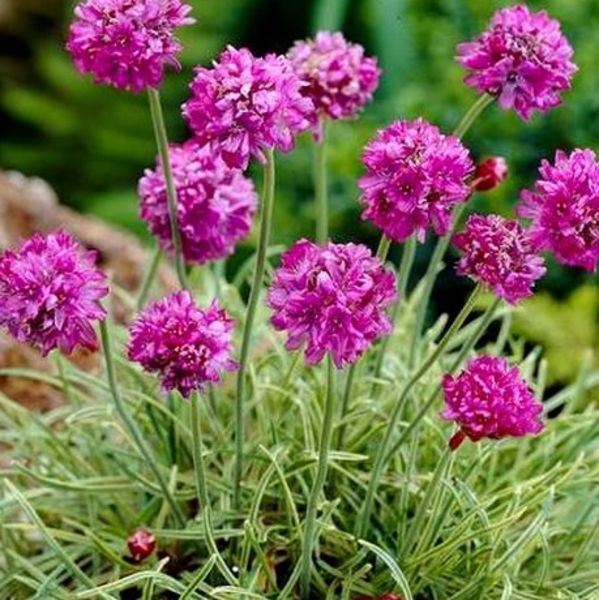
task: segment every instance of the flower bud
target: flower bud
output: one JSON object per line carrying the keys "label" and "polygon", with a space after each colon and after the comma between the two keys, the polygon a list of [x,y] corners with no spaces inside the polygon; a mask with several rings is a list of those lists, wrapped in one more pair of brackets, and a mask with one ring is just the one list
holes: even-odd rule
{"label": "flower bud", "polygon": [[503,182],[508,177],[508,167],[504,157],[492,157],[483,161],[477,165],[471,184],[473,190],[481,192],[489,191],[495,188]]}
{"label": "flower bud", "polygon": [[132,533],[128,538],[127,543],[129,551],[132,557],[136,562],[140,562],[149,557],[154,551],[156,547],[156,538],[152,533],[146,530],[141,529]]}

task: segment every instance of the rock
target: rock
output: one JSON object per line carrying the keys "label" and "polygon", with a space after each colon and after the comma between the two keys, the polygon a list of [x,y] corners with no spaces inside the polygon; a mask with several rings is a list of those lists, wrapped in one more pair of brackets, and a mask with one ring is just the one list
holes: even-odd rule
{"label": "rock", "polygon": [[[96,218],[79,214],[60,204],[52,188],[43,180],[36,178],[28,178],[18,173],[0,171],[0,252],[7,248],[16,246],[37,231],[46,232],[62,227],[70,232],[87,247],[95,249],[99,255],[99,263],[109,276],[113,289],[120,289],[134,297],[142,281],[149,259],[149,254],[135,237]],[[35,410],[46,411],[61,403],[61,395],[56,389],[24,379],[12,377],[0,377],[0,390],[13,399]],[[49,372],[55,372],[55,365],[33,349],[19,344],[6,334],[0,332],[0,368],[13,367],[27,367]],[[117,294],[112,294],[112,312],[116,322],[125,323],[131,318],[132,310]],[[158,281],[161,291],[165,294],[177,288],[176,274],[164,263],[159,271]],[[69,358],[87,370],[93,370],[99,367],[98,357],[80,352]]]}

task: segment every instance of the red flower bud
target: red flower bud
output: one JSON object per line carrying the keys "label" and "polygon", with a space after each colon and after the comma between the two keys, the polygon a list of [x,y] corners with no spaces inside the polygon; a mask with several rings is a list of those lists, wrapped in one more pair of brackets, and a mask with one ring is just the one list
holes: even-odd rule
{"label": "red flower bud", "polygon": [[483,161],[477,165],[471,184],[472,189],[481,192],[492,190],[504,181],[508,175],[508,167],[504,157],[492,157]]}
{"label": "red flower bud", "polygon": [[152,533],[146,530],[141,529],[132,533],[127,540],[128,549],[133,559],[137,562],[141,562],[152,554],[156,547],[156,539]]}

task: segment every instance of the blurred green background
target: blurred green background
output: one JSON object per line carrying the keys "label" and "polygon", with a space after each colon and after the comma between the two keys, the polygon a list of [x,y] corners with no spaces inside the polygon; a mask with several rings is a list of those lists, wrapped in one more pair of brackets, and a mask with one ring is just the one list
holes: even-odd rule
{"label": "blurred green background", "polygon": [[[322,28],[340,29],[378,56],[385,75],[375,101],[358,122],[336,123],[331,129],[330,165],[333,233],[337,240],[360,239],[375,244],[377,232],[359,220],[356,180],[361,172],[359,156],[363,145],[379,127],[396,118],[424,117],[449,131],[476,97],[473,91],[462,84],[463,72],[453,59],[456,44],[481,32],[494,10],[509,3],[492,0],[188,0],[199,23],[182,31],[184,72],[169,74],[163,93],[171,140],[184,140],[187,134],[179,112],[194,64],[210,62],[226,44],[247,45],[256,53],[285,51],[296,40]],[[63,47],[74,3],[66,0],[0,0],[0,167],[43,177],[54,186],[62,200],[83,212],[97,214],[146,237],[145,226],[137,219],[136,182],[144,168],[153,164],[155,151],[145,95],[135,96],[96,86],[75,72]],[[552,156],[557,148],[596,147],[599,133],[599,0],[533,0],[528,4],[535,9],[545,8],[560,21],[575,50],[575,59],[580,69],[562,106],[525,124],[513,114],[492,107],[480,118],[466,140],[476,158],[496,154],[505,156],[511,168],[510,179],[499,189],[474,200],[475,209],[510,214],[522,188],[532,185],[540,158]],[[516,327],[532,341],[542,343],[549,354],[551,382],[559,383],[576,377],[582,363],[593,363],[599,343],[597,277],[552,265],[539,294],[516,315]],[[296,152],[279,160],[275,231],[275,242],[288,243],[303,235],[312,236],[311,141],[306,135]],[[454,310],[467,284],[446,270],[435,293],[437,308]],[[420,251],[417,269],[422,269],[427,259],[428,246]],[[250,252],[253,240],[249,240],[242,252]]]}

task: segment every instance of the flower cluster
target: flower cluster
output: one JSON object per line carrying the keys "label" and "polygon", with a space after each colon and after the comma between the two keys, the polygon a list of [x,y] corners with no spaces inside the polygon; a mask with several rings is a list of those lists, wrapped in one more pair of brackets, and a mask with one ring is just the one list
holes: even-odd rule
{"label": "flower cluster", "polygon": [[333,33],[321,30],[313,40],[297,41],[290,51],[288,56],[296,72],[305,85],[302,92],[313,101],[317,116],[317,135],[320,134],[322,115],[336,120],[354,116],[370,101],[378,85],[381,72],[375,58],[365,56],[364,49],[361,45],[348,43],[341,32]]}
{"label": "flower cluster", "polygon": [[96,83],[107,84],[120,89],[140,92],[149,88],[158,88],[163,80],[165,66],[180,67],[177,55],[182,48],[175,36],[175,28],[195,22],[188,15],[192,8],[179,0],[86,0],[75,8],[76,18],[71,26],[67,47],[78,70],[83,73],[92,73]]}
{"label": "flower cluster", "polygon": [[505,358],[492,356],[481,356],[470,361],[464,370],[456,377],[446,374],[443,379],[442,385],[446,405],[441,415],[445,420],[454,421],[461,427],[450,443],[454,449],[467,437],[473,441],[477,441],[483,438],[500,439],[506,437],[521,437],[539,432],[544,428],[540,416],[544,408],[535,398],[527,383],[522,379],[517,367],[511,367]]}
{"label": "flower cluster", "polygon": [[557,151],[553,165],[548,161],[543,161],[540,168],[540,178],[536,183],[533,191],[526,190],[521,193],[522,202],[518,209],[519,215],[525,218],[531,219],[531,236],[538,248],[552,252],[558,261],[568,266],[579,267],[589,271],[595,271],[599,260],[599,164],[593,151],[577,149],[569,155],[561,151]]}
{"label": "flower cluster", "polygon": [[528,120],[534,110],[547,111],[561,103],[560,93],[570,88],[572,76],[578,68],[571,60],[573,53],[571,46],[561,32],[559,22],[550,18],[544,10],[533,14],[524,4],[499,10],[494,16],[489,29],[474,41],[460,44],[457,49],[459,62],[470,71],[464,82],[482,92],[497,97],[501,108],[514,109],[523,119]]}
{"label": "flower cluster", "polygon": [[[233,253],[236,244],[249,235],[257,204],[257,197],[252,180],[245,177],[239,169],[228,167],[221,158],[208,147],[200,147],[192,141],[185,144],[171,146],[169,152],[172,173],[177,194],[178,208],[178,226],[181,238],[183,256],[188,263],[203,264],[209,261],[224,258]],[[165,181],[160,160],[155,170],[147,170],[139,183],[140,217],[147,222],[150,230],[158,239],[162,247],[172,254],[173,248]]]}
{"label": "flower cluster", "polygon": [[44,355],[57,348],[68,355],[78,346],[95,351],[99,345],[91,322],[105,318],[106,312],[98,302],[108,294],[107,278],[96,266],[96,252],[84,249],[67,232],[57,231],[44,236],[38,233],[24,243],[18,251],[6,251],[0,258],[0,322],[19,342],[26,342],[35,347]]}
{"label": "flower cluster", "polygon": [[428,228],[432,226],[439,235],[447,233],[451,226],[451,208],[455,205],[466,201],[471,191],[466,179],[472,174],[474,166],[468,151],[456,137],[443,135],[438,128],[419,118],[414,121],[399,121],[379,132],[376,138],[367,145],[362,158],[368,172],[358,181],[362,191],[361,202],[365,207],[363,218],[371,221],[392,240],[402,242],[415,232],[422,241]]}
{"label": "flower cluster", "polygon": [[188,291],[179,291],[162,300],[150,304],[131,325],[128,349],[128,356],[131,361],[140,363],[146,371],[158,373],[165,391],[178,390],[184,397],[188,397],[193,391],[202,391],[208,383],[219,383],[223,371],[231,371],[237,368],[236,362],[231,358],[233,321],[215,302],[205,310],[199,308]]}
{"label": "flower cluster", "polygon": [[392,273],[385,270],[381,261],[372,255],[369,249],[362,245],[329,243],[321,247],[307,240],[301,240],[283,255],[281,267],[277,270],[268,295],[268,303],[274,313],[271,321],[275,329],[288,332],[287,349],[295,350],[306,344],[306,360],[308,364],[317,364],[329,351],[337,368],[356,361],[374,340],[389,333],[392,327],[384,309],[396,298],[395,280]]}
{"label": "flower cluster", "polygon": [[468,276],[492,290],[498,296],[513,304],[526,297],[532,295],[532,288],[535,282],[545,274],[544,259],[536,253],[532,245],[530,235],[517,221],[509,220],[497,215],[482,215],[474,214],[469,217],[465,229],[454,237],[454,244],[464,254],[456,267],[459,274]]}
{"label": "flower cluster", "polygon": [[310,127],[314,107],[312,101],[301,93],[303,85],[287,58],[273,55],[256,59],[249,50],[228,47],[211,69],[197,66],[195,78],[191,84],[192,96],[183,106],[183,114],[200,144],[213,144],[229,166],[246,169],[252,155],[264,163],[266,151],[276,149],[287,152],[293,149],[296,135]]}

